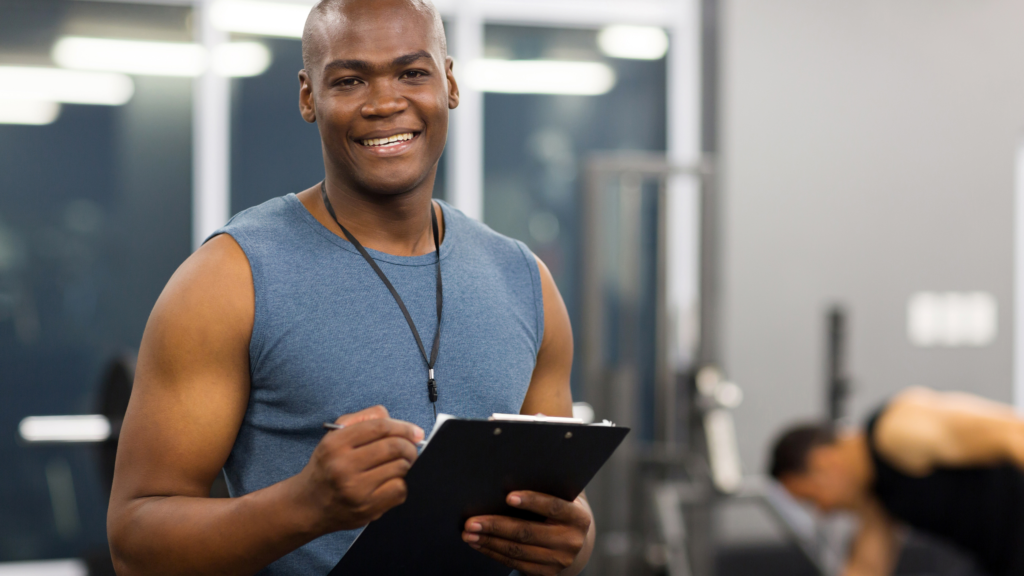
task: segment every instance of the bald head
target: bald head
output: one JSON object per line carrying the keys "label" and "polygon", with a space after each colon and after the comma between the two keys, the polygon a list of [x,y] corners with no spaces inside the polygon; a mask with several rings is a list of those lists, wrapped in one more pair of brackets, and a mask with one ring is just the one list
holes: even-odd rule
{"label": "bald head", "polygon": [[370,15],[377,11],[382,11],[386,14],[401,10],[410,10],[421,18],[434,38],[441,63],[447,57],[447,45],[441,17],[431,0],[322,0],[310,10],[305,25],[302,38],[303,66],[312,75],[324,56],[326,40],[329,32],[333,28],[346,26]]}

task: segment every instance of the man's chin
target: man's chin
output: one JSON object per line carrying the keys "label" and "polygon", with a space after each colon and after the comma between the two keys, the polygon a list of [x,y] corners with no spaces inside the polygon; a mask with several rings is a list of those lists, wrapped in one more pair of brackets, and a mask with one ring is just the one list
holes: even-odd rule
{"label": "man's chin", "polygon": [[366,192],[377,196],[386,197],[390,197],[399,196],[411,193],[422,183],[426,177],[418,174],[410,177],[400,178],[391,177],[369,178],[360,179],[358,186]]}

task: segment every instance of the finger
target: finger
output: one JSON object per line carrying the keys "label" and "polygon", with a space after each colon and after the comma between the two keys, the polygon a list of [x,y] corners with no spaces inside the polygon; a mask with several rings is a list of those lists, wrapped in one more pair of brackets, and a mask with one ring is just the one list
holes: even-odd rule
{"label": "finger", "polygon": [[374,419],[360,422],[350,425],[346,425],[346,428],[335,433],[329,434],[328,437],[334,436],[337,442],[343,442],[353,447],[359,447],[389,436],[402,437],[415,444],[423,439],[423,431],[416,425],[406,422],[387,418],[389,419]]}
{"label": "finger", "polygon": [[407,495],[407,486],[403,478],[392,478],[379,486],[371,493],[370,500],[374,502],[374,506],[377,511],[375,515],[374,519],[379,518],[383,513],[392,508],[405,502]]}
{"label": "finger", "polygon": [[513,507],[534,512],[552,520],[563,523],[575,525],[589,522],[589,517],[585,510],[575,502],[571,502],[549,495],[531,491],[517,491],[509,494],[506,499],[507,503]]}
{"label": "finger", "polygon": [[348,458],[353,470],[364,471],[372,469],[392,461],[399,460],[406,462],[411,465],[416,459],[418,455],[416,446],[405,438],[392,436],[380,439],[357,448],[342,457]]}
{"label": "finger", "polygon": [[479,547],[488,549],[515,560],[546,564],[552,563],[554,554],[552,550],[539,546],[531,545],[492,536],[467,533],[463,533],[463,540],[470,544],[474,544]]}
{"label": "finger", "polygon": [[389,413],[385,407],[381,405],[376,405],[354,413],[343,415],[335,420],[335,424],[347,426],[361,422],[376,419],[385,419],[389,417]]}
{"label": "finger", "polygon": [[361,473],[361,477],[371,489],[371,491],[390,480],[394,478],[404,478],[411,467],[411,463],[407,460],[401,458],[384,463]]}
{"label": "finger", "polygon": [[481,553],[501,563],[518,571],[523,574],[538,575],[557,575],[562,569],[558,568],[558,565],[550,565],[532,562],[526,560],[514,558],[503,554],[491,548],[482,546],[476,543],[470,543],[469,545]]}
{"label": "finger", "polygon": [[[464,526],[465,533],[483,536],[492,536],[522,544],[551,546],[549,544],[557,540],[557,532],[565,528],[503,516],[481,516],[468,519]],[[467,539],[467,543],[473,540]]]}

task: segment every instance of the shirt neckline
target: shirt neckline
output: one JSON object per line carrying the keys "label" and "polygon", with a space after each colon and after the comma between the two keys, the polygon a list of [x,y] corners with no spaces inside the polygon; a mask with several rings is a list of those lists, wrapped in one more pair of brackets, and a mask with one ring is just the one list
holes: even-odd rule
{"label": "shirt neckline", "polygon": [[[297,197],[296,193],[289,193],[283,198],[310,227],[313,231],[344,250],[359,255],[357,248],[346,239],[334,233],[313,216]],[[403,256],[393,255],[370,248],[366,248],[367,253],[376,261],[405,266],[421,266],[432,265],[438,262],[434,252],[415,256]],[[440,247],[440,257],[443,261],[452,250],[453,243],[457,226],[453,225],[452,208],[443,201],[435,199],[440,207],[443,215],[445,230]]]}

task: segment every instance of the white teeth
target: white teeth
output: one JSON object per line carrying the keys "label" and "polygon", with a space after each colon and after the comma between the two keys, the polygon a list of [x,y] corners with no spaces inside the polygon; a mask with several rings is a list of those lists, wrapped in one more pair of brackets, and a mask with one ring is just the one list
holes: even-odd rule
{"label": "white teeth", "polygon": [[398,142],[410,140],[414,137],[412,133],[403,133],[384,138],[370,139],[362,140],[361,143],[365,146],[381,146]]}

